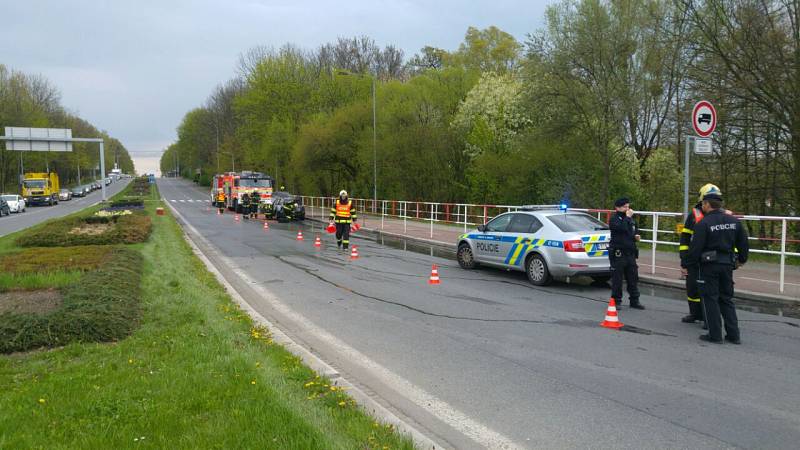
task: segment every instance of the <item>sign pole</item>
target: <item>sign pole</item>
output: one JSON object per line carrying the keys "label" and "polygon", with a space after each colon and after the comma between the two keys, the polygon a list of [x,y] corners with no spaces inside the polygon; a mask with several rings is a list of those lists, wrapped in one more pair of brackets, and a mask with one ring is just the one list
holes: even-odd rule
{"label": "sign pole", "polygon": [[685,143],[684,170],[684,206],[683,211],[685,215],[684,220],[688,217],[689,211],[689,196],[690,164],[690,148],[692,137],[688,136]]}
{"label": "sign pole", "polygon": [[107,199],[106,193],[105,172],[104,149],[104,143],[102,139],[99,140],[100,153],[100,157],[101,183],[102,200],[104,203]]}

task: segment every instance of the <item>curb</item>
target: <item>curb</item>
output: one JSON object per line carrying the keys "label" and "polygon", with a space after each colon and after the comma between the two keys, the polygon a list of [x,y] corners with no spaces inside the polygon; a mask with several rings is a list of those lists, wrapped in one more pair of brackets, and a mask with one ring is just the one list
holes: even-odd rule
{"label": "curb", "polygon": [[[745,290],[735,290],[734,299],[738,299],[750,302],[771,305],[779,304],[784,305],[798,305],[800,300],[787,296],[757,292]],[[363,227],[358,233],[364,232],[371,235],[377,239],[383,236],[417,242],[436,247],[448,251],[455,251],[456,245],[433,240],[379,230]],[[681,280],[674,280],[661,277],[639,274],[639,281],[646,284],[663,287],[673,288],[681,290],[685,290],[685,283]],[[307,218],[307,220],[311,220],[319,223],[328,223],[316,218]]]}
{"label": "curb", "polygon": [[399,432],[408,436],[414,441],[415,448],[435,450],[445,448],[393,413],[372,398],[358,387],[341,376],[338,371],[309,350],[299,344],[286,334],[277,326],[255,310],[228,281],[199,247],[190,233],[195,234],[198,240],[205,240],[183,217],[170,203],[162,199],[163,203],[167,205],[183,230],[183,237],[195,254],[222,285],[231,297],[255,322],[268,328],[272,335],[273,341],[281,345],[294,355],[300,358],[306,365],[319,374],[329,378],[334,383],[345,388],[348,395],[353,398],[364,411],[376,419],[385,423],[394,425]]}

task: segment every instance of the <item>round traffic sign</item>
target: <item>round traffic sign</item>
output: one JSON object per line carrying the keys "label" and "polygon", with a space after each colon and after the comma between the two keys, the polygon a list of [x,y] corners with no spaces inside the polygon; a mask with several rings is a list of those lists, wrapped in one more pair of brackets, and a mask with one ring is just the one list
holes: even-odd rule
{"label": "round traffic sign", "polygon": [[715,129],[717,124],[717,114],[715,109],[710,102],[704,100],[697,103],[694,107],[692,115],[692,121],[693,127],[697,135],[701,137],[709,137]]}

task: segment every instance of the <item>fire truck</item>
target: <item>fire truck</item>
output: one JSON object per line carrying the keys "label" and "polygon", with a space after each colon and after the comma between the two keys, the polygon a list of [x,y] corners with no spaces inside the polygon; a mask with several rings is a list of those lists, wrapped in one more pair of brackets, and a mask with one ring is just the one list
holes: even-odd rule
{"label": "fire truck", "polygon": [[229,172],[215,175],[212,183],[210,197],[213,205],[219,189],[223,189],[226,199],[226,205],[227,209],[232,210],[238,213],[242,213],[241,204],[242,194],[247,193],[251,198],[255,195],[258,198],[260,203],[266,203],[271,199],[274,185],[274,179],[270,176],[259,172],[247,171],[240,172]]}

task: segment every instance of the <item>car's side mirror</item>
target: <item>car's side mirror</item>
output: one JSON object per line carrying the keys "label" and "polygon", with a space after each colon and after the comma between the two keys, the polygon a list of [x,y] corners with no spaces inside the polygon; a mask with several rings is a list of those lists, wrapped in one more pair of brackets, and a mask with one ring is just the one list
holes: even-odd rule
{"label": "car's side mirror", "polygon": [[482,224],[477,227],[478,231],[483,232],[485,232],[487,229],[486,225]]}

